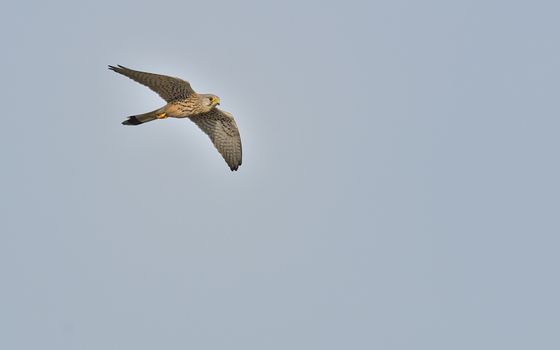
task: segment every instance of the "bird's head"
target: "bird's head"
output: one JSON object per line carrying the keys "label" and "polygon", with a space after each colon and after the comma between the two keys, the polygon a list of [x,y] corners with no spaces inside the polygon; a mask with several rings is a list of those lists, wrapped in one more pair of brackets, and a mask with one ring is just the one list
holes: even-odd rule
{"label": "bird's head", "polygon": [[202,96],[202,104],[209,109],[210,109],[220,104],[220,99],[218,96],[210,94],[205,94],[203,95]]}

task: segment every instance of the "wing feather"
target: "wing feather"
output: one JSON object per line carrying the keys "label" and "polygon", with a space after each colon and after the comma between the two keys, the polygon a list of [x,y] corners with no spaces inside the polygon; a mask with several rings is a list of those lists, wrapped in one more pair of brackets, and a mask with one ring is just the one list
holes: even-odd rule
{"label": "wing feather", "polygon": [[232,171],[236,171],[242,163],[242,148],[240,134],[234,118],[230,113],[222,111],[214,107],[211,111],[190,118],[201,130],[207,134]]}
{"label": "wing feather", "polygon": [[194,93],[194,91],[188,82],[178,78],[162,75],[139,71],[134,70],[118,65],[117,67],[113,66],[109,66],[109,69],[125,76],[141,84],[146,86],[155,92],[166,101],[169,102],[180,99],[185,99],[190,95]]}

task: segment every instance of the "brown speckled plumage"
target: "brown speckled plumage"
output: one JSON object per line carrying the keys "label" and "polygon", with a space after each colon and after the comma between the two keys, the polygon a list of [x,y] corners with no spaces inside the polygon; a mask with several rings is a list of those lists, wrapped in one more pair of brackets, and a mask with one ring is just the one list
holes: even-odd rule
{"label": "brown speckled plumage", "polygon": [[148,87],[155,92],[168,103],[162,108],[143,114],[130,117],[121,124],[126,125],[138,125],[155,120],[169,117],[180,118],[189,118],[203,130],[210,138],[216,148],[221,154],[232,171],[236,171],[242,162],[242,151],[240,135],[234,119],[230,113],[222,111],[215,106],[220,103],[219,97],[209,94],[198,94],[193,90],[188,82],[178,78],[133,70],[120,66],[109,66],[109,69],[128,77],[133,80]]}

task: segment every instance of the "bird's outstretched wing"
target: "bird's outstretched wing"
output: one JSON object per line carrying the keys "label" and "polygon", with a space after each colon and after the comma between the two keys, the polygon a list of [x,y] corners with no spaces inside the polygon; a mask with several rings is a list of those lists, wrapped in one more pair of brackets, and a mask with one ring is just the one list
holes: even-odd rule
{"label": "bird's outstretched wing", "polygon": [[134,70],[118,65],[117,67],[113,66],[109,66],[109,69],[121,74],[137,82],[146,86],[155,92],[166,101],[169,102],[180,99],[185,99],[190,95],[194,93],[194,91],[188,82],[178,78]]}
{"label": "bird's outstretched wing", "polygon": [[230,113],[222,111],[214,107],[211,111],[189,118],[203,131],[208,135],[216,148],[221,154],[232,171],[236,171],[242,163],[242,148],[240,134],[234,119]]}

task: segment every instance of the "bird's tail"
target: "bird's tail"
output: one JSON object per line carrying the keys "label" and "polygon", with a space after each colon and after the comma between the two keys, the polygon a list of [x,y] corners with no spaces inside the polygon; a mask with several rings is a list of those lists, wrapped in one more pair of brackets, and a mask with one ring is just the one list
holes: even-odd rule
{"label": "bird's tail", "polygon": [[138,125],[152,121],[157,119],[159,109],[154,111],[143,114],[127,117],[129,118],[121,123],[124,125]]}

